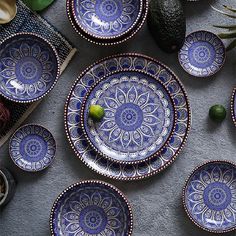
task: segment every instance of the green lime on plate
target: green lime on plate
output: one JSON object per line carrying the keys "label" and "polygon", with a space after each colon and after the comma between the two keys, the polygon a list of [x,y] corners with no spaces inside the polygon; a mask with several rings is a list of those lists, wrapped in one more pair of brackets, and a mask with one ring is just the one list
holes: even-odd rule
{"label": "green lime on plate", "polygon": [[104,108],[99,105],[91,105],[89,109],[89,117],[90,117],[95,121],[101,121],[105,114]]}
{"label": "green lime on plate", "polygon": [[226,117],[226,112],[227,114],[225,107],[221,105],[217,104],[213,106],[212,106],[209,111],[209,115],[212,120],[218,122],[222,122]]}

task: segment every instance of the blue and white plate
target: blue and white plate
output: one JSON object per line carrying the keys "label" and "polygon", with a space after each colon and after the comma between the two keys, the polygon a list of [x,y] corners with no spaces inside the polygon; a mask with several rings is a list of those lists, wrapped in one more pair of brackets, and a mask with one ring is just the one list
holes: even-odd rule
{"label": "blue and white plate", "polygon": [[220,70],[224,64],[226,55],[225,47],[221,39],[216,35],[210,32],[206,31],[198,31],[190,34],[186,37],[185,42],[182,48],[179,52],[179,61],[184,70],[191,75],[198,77],[206,77],[210,76],[214,74]]}
{"label": "blue and white plate", "polygon": [[40,171],[46,168],[51,164],[54,159],[56,151],[56,143],[54,138],[50,131],[40,125],[30,124],[21,127],[15,132],[10,141],[9,145],[9,149],[10,155],[14,163],[20,168],[26,171],[33,172]]}
{"label": "blue and white plate", "polygon": [[76,32],[82,36],[82,37],[91,42],[95,43],[99,45],[113,45],[121,43],[126,41],[131,38],[141,29],[145,22],[147,16],[148,10],[148,0],[142,0],[142,12],[134,27],[131,28],[119,36],[109,37],[103,38],[105,37],[96,37],[92,34],[87,33],[87,30],[83,30],[77,22],[73,12],[74,12],[73,8],[74,3],[73,0],[67,0],[67,14],[70,21],[72,25]]}
{"label": "blue and white plate", "polygon": [[[167,144],[170,139],[175,127],[175,111],[174,102],[168,90],[161,81],[150,75],[141,71],[135,70],[122,70],[106,76],[96,83],[87,93],[83,103],[81,114],[82,129],[88,141],[96,151],[102,154],[113,161],[124,163],[136,163],[157,156],[160,152]],[[101,122],[94,122],[89,116],[89,107],[92,105],[99,105],[105,109],[105,115]]]}
{"label": "blue and white plate", "polygon": [[33,102],[40,99],[50,92],[55,85],[58,79],[60,71],[59,58],[56,51],[52,45],[44,39],[34,34],[28,33],[20,33],[11,36],[3,41],[0,45],[0,94],[12,101],[24,103]]}
{"label": "blue and white plate", "polygon": [[183,198],[185,210],[190,218],[196,225],[205,230],[216,233],[223,233],[234,230],[236,229],[236,165],[226,161],[211,161],[197,168],[191,175],[188,180],[183,192]]}
{"label": "blue and white plate", "polygon": [[236,125],[236,87],[235,89],[234,87],[232,96],[231,101],[231,114],[235,127]]}
{"label": "blue and white plate", "polygon": [[85,32],[89,35],[95,38],[104,39],[118,38],[127,33],[131,31],[137,24],[142,13],[143,9],[143,0],[94,0],[96,1],[88,0],[72,0],[73,16],[78,26]]}
{"label": "blue and white plate", "polygon": [[133,228],[133,217],[131,208],[126,198],[118,189],[111,185],[104,182],[90,180],[92,181],[84,181],[72,185],[63,191],[56,200],[52,208],[50,222],[51,234],[54,236],[70,235],[103,236],[109,235],[113,236],[118,235],[127,236],[131,236]]}
{"label": "blue and white plate", "polygon": [[[133,180],[142,179],[158,173],[169,166],[174,161],[185,144],[190,128],[191,118],[191,114],[187,96],[182,84],[172,71],[164,65],[156,60],[146,56],[138,54],[122,54],[120,55],[112,56],[104,59],[87,68],[77,80],[70,91],[65,108],[65,126],[68,139],[72,147],[76,154],[88,167],[101,174],[108,177],[121,180]],[[164,148],[158,156],[142,163],[129,165],[129,164],[114,163],[114,162],[102,157],[89,145],[81,127],[80,117],[82,102],[86,94],[93,84],[101,78],[122,69],[141,70],[160,80],[168,89],[173,98],[177,116],[175,129],[171,139],[167,146]]]}

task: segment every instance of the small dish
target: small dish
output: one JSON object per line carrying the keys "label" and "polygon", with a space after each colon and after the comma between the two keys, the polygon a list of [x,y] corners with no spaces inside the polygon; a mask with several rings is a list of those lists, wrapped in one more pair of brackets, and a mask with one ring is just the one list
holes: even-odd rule
{"label": "small dish", "polygon": [[231,116],[235,126],[236,126],[236,88],[234,88],[233,91],[231,99]]}
{"label": "small dish", "polygon": [[221,39],[216,35],[210,32],[206,31],[197,31],[190,34],[186,37],[185,42],[182,48],[179,52],[178,56],[180,64],[187,73],[196,77],[207,77],[211,76],[216,73],[221,69],[225,62],[226,52],[225,47]]}
{"label": "small dish", "polygon": [[220,161],[211,161],[196,168],[188,179],[183,191],[183,202],[185,210],[192,221],[198,226],[204,230],[215,233],[225,233],[236,229],[236,165],[227,161]]}
{"label": "small dish", "polygon": [[15,164],[20,168],[25,171],[33,172],[40,171],[46,168],[51,164],[55,157],[56,149],[56,142],[53,136],[50,131],[43,127],[39,125],[34,124],[30,124],[21,127],[14,133],[10,141],[9,146],[9,152],[12,159]]}
{"label": "small dish", "polygon": [[[142,71],[137,70],[125,69],[107,75],[96,82],[86,94],[81,110],[81,126],[87,140],[94,149],[100,154],[114,162],[132,164],[134,164],[146,161],[158,155],[168,143],[172,136],[176,122],[175,106],[172,98],[168,90],[161,81],[150,75]],[[99,105],[103,107],[105,111],[105,116],[101,122],[95,122],[89,117],[88,110],[91,105]]]}
{"label": "small dish", "polygon": [[59,58],[55,49],[50,43],[38,35],[30,33],[19,33],[11,36],[4,40],[0,45],[0,94],[8,99],[16,102],[25,103],[33,102],[42,98],[50,92],[55,85],[59,77],[60,69]]}
{"label": "small dish", "polygon": [[15,185],[16,187],[15,181],[11,173],[5,168],[1,168],[0,171],[0,207],[2,207],[6,205],[12,198],[15,192]]}
{"label": "small dish", "polygon": [[133,37],[142,27],[146,19],[148,11],[148,0],[141,0],[140,4],[142,5],[142,9],[140,11],[141,13],[139,17],[133,26],[126,31],[118,35],[110,37],[102,37],[96,36],[88,32],[87,31],[86,29],[82,29],[76,20],[75,16],[74,15],[74,11],[73,0],[67,0],[67,14],[70,21],[73,27],[77,33],[90,42],[100,45],[113,45],[121,43],[126,41]]}
{"label": "small dish", "polygon": [[95,235],[99,236],[106,235],[120,235],[131,236],[133,228],[133,216],[130,204],[124,195],[116,188],[108,183],[92,180],[84,181],[72,185],[66,189],[59,195],[54,204],[51,211],[50,222],[51,236],[70,235],[85,235],[90,236]]}

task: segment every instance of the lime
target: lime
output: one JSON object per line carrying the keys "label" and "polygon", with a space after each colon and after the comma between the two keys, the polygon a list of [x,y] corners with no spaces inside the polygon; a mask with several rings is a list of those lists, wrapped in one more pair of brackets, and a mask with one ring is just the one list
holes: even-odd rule
{"label": "lime", "polygon": [[209,111],[209,115],[212,120],[218,122],[222,122],[226,117],[226,108],[225,110],[224,106],[217,104],[213,106],[212,106]]}
{"label": "lime", "polygon": [[104,109],[104,108],[99,105],[91,105],[89,109],[89,116],[95,121],[101,121],[105,114]]}

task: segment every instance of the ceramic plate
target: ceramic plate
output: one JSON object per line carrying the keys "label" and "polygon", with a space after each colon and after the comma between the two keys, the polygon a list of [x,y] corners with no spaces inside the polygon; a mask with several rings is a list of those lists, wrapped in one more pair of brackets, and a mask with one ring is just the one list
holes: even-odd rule
{"label": "ceramic plate", "polygon": [[236,88],[234,88],[231,100],[231,114],[235,127],[236,125]]}
{"label": "ceramic plate", "polygon": [[73,185],[72,185],[62,192],[54,203],[51,213],[50,222],[51,233],[53,236],[70,235],[83,235],[90,236],[94,235],[98,236],[113,235],[121,235],[130,236],[133,228],[133,217],[131,208],[126,198],[118,189],[111,185],[100,181],[84,181]]}
{"label": "ceramic plate", "polygon": [[35,101],[45,96],[55,85],[59,76],[60,71],[59,64],[59,59],[56,51],[51,44],[44,39],[34,34],[26,33],[20,33],[11,36],[3,41],[0,45],[0,94],[12,101],[25,103]]}
{"label": "ceramic plate", "polygon": [[[138,70],[122,70],[106,76],[97,82],[87,93],[81,111],[81,122],[84,133],[88,141],[96,151],[102,154],[113,161],[131,163],[136,163],[157,156],[170,139],[175,127],[175,112],[174,103],[169,91],[162,83],[153,76]],[[88,113],[90,105],[99,105],[103,107],[105,111],[105,116],[101,122],[93,122]]]}
{"label": "ceramic plate", "polygon": [[225,47],[221,39],[216,35],[210,32],[204,31],[198,31],[192,33],[186,37],[185,42],[182,48],[179,52],[179,61],[184,70],[191,75],[198,77],[207,77],[212,75],[219,71],[223,65],[226,57]]}
{"label": "ceramic plate", "polygon": [[216,233],[224,233],[236,229],[236,165],[226,161],[211,161],[195,169],[189,178],[183,192],[183,199],[186,212],[192,221],[198,226],[205,230]]}
{"label": "ceramic plate", "polygon": [[[149,57],[137,54],[124,54],[120,55],[109,57],[94,64],[83,72],[73,86],[68,97],[65,108],[65,126],[68,139],[73,149],[79,158],[89,167],[99,173],[108,177],[121,180],[133,180],[145,178],[153,175],[161,171],[171,164],[176,158],[183,146],[187,138],[190,127],[191,118],[189,104],[185,91],[181,83],[171,70],[159,62]],[[93,150],[88,143],[82,131],[80,119],[81,107],[84,97],[93,84],[101,78],[113,72],[119,71],[122,69],[136,69],[141,70],[149,74],[154,76],[161,81],[168,89],[173,97],[177,115],[175,131],[169,143],[158,156],[148,161],[133,165],[121,164],[115,163],[104,158]]]}
{"label": "ceramic plate", "polygon": [[41,126],[33,124],[23,126],[16,131],[12,137],[9,144],[9,149],[10,155],[14,163],[23,170],[32,172],[39,171],[44,169],[50,165],[54,159],[56,151],[56,143],[54,138],[50,132],[45,128]]}
{"label": "ceramic plate", "polygon": [[107,37],[105,38],[101,37],[97,37],[88,33],[79,26],[74,16],[73,4],[73,0],[67,0],[67,14],[70,21],[72,25],[76,32],[89,41],[96,44],[103,45],[112,45],[116,44],[121,43],[133,37],[142,27],[146,19],[148,11],[148,2],[147,0],[143,0],[142,3],[142,10],[141,14],[134,27],[130,28],[129,30],[118,36],[112,37]]}
{"label": "ceramic plate", "polygon": [[138,21],[143,9],[143,0],[97,0],[93,1],[89,0],[73,0],[72,2],[73,16],[76,21],[78,26],[84,31],[90,35],[97,38],[104,39],[109,38],[107,39],[119,37],[133,29]]}

